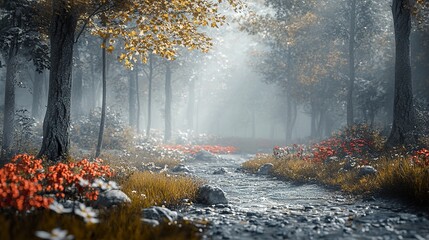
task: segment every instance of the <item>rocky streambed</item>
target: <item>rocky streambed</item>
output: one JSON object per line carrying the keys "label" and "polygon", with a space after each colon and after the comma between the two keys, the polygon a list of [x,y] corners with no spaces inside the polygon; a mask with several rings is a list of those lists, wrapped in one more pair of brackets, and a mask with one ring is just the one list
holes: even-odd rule
{"label": "rocky streambed", "polygon": [[207,220],[211,223],[204,233],[204,239],[352,239],[429,239],[429,219],[427,215],[391,201],[368,199],[357,199],[332,190],[328,190],[316,185],[295,185],[270,177],[246,173],[239,170],[241,164],[251,156],[225,155],[220,158],[192,161],[186,163],[192,174],[204,179],[211,185],[220,187],[226,194],[229,204],[203,205],[197,204],[181,209],[179,214],[191,220]]}

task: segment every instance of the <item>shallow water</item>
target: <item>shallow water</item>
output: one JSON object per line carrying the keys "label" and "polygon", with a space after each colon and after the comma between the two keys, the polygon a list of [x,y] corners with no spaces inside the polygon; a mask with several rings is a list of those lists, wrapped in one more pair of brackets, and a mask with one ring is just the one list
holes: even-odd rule
{"label": "shallow water", "polygon": [[[204,238],[211,239],[283,239],[287,238],[300,239],[429,239],[429,221],[427,216],[394,202],[377,200],[365,201],[344,195],[339,192],[326,189],[317,185],[296,185],[270,177],[236,171],[251,155],[223,155],[222,159],[206,161],[190,161],[186,163],[192,171],[194,175],[204,179],[210,184],[220,187],[226,194],[229,204],[227,205],[207,206],[195,205],[182,210],[185,217],[192,219],[207,219],[213,223],[204,234]],[[214,176],[213,171],[222,167],[229,173]]]}

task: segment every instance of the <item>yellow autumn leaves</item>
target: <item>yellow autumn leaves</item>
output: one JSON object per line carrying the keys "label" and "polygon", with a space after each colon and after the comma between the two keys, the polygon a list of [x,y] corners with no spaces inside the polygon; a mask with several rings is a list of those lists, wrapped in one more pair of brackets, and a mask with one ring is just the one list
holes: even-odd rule
{"label": "yellow autumn leaves", "polygon": [[[119,10],[114,8],[107,8],[103,12],[104,18],[95,17],[92,22],[92,34],[103,38],[118,39],[122,46],[114,46],[111,44],[104,46],[109,52],[113,52],[115,47],[119,48],[120,54],[118,59],[123,62],[126,66],[131,67],[136,62],[140,60],[146,62],[147,58],[150,53],[156,54],[168,59],[174,59],[179,48],[197,49],[205,52],[209,50],[212,45],[211,40],[203,30],[208,27],[216,28],[224,24],[227,18],[218,10],[223,0],[166,0],[162,1],[150,0],[125,0],[126,4],[121,4]],[[229,5],[235,9],[242,9],[242,3],[238,0],[228,0]]]}

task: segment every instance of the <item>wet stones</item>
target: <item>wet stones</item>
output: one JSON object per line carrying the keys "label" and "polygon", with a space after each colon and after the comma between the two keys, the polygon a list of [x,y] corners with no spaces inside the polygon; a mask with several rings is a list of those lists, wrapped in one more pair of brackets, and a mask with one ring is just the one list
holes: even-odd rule
{"label": "wet stones", "polygon": [[188,167],[183,164],[180,164],[171,169],[171,172],[178,173],[191,173],[191,171]]}
{"label": "wet stones", "polygon": [[209,205],[224,204],[228,204],[228,200],[226,198],[224,191],[218,187],[211,186],[206,184],[198,188],[197,193],[197,199],[196,197],[197,203],[199,203]]}
{"label": "wet stones", "polygon": [[177,212],[176,211],[172,211],[168,209],[167,208],[154,206],[154,207],[147,208],[142,210],[142,221],[148,224],[155,226],[159,225],[160,222],[172,222],[177,220],[178,216]]}
{"label": "wet stones", "polygon": [[218,158],[217,156],[207,151],[203,150],[199,151],[199,152],[195,154],[194,158],[195,160],[204,161],[208,161],[217,160]]}
{"label": "wet stones", "polygon": [[222,175],[228,173],[226,169],[222,167],[218,169],[217,169],[212,173],[215,175]]}
{"label": "wet stones", "polygon": [[374,167],[370,166],[361,166],[363,167],[359,168],[358,177],[363,177],[371,175],[373,175],[377,174],[377,170]]}
{"label": "wet stones", "polygon": [[262,175],[266,175],[270,174],[274,166],[272,163],[267,163],[263,165],[258,169],[257,174]]}

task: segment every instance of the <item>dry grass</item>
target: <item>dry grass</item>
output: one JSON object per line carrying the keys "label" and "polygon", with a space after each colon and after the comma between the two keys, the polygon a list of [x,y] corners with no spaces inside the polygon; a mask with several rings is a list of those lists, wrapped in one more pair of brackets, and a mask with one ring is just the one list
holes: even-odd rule
{"label": "dry grass", "polygon": [[172,206],[177,205],[183,202],[183,199],[187,199],[194,200],[198,188],[201,184],[201,181],[183,176],[168,175],[163,173],[137,172],[130,176],[130,177],[126,182],[122,183],[122,190],[132,199],[132,204],[139,208],[152,206],[155,205],[163,205]]}
{"label": "dry grass", "polygon": [[0,211],[0,239],[36,239],[33,232],[41,230],[50,232],[54,228],[59,227],[66,230],[77,239],[180,239],[200,239],[201,235],[199,229],[192,223],[188,221],[183,221],[176,224],[162,224],[156,227],[149,226],[141,222],[141,209],[156,205],[164,205],[168,207],[176,206],[182,203],[185,198],[191,201],[194,199],[196,191],[201,182],[198,180],[183,176],[170,176],[166,174],[158,174],[147,172],[135,172],[127,178],[122,178],[120,184],[123,190],[132,200],[131,204],[126,205],[111,209],[102,210],[99,215],[100,223],[93,225],[87,225],[80,217],[73,214],[57,214],[49,210],[40,210],[32,212],[28,214],[18,214],[5,211]]}
{"label": "dry grass", "polygon": [[66,230],[76,238],[73,239],[170,239],[200,239],[200,235],[197,228],[189,222],[184,222],[179,225],[169,224],[163,224],[157,227],[152,227],[141,223],[141,212],[129,207],[120,207],[101,214],[101,222],[98,224],[88,225],[78,216],[71,214],[66,214],[60,215],[48,210],[37,211],[23,216],[0,214],[0,239],[36,239],[34,235],[35,231],[41,230],[50,232],[53,229],[58,227]]}
{"label": "dry grass", "polygon": [[315,182],[336,187],[346,192],[357,194],[365,194],[369,195],[380,194],[404,200],[414,204],[429,206],[429,167],[416,166],[410,162],[409,157],[398,157],[393,159],[385,157],[371,164],[379,171],[375,176],[358,177],[358,168],[348,171],[342,171],[344,161],[333,162],[325,164],[315,163],[298,159],[292,159],[288,160],[276,159],[272,156],[268,155],[261,155],[247,162],[243,163],[243,167],[251,172],[256,172],[259,167],[266,163],[271,163],[274,165],[273,176],[296,182]]}

